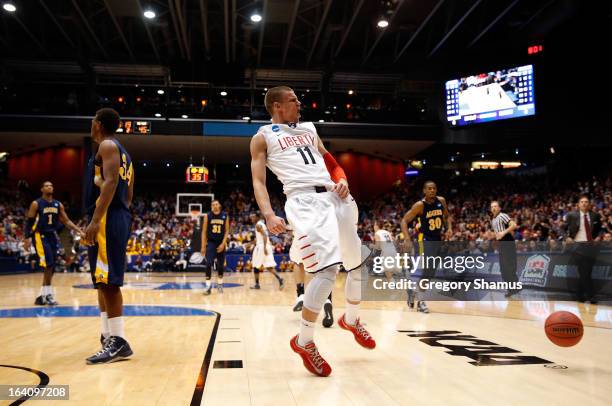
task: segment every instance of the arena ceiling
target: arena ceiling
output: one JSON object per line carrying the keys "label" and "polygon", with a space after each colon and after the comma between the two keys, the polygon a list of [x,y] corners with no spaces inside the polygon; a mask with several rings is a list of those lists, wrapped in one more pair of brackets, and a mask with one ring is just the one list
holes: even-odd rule
{"label": "arena ceiling", "polygon": [[[516,47],[524,52],[525,43],[545,36],[590,6],[574,0],[341,0],[40,0],[14,1],[18,10],[14,13],[0,12],[0,45],[5,75],[24,70],[46,72],[56,80],[58,75],[85,80],[94,73],[97,78],[134,77],[146,80],[244,81],[256,75],[245,74],[245,70],[266,69],[299,70],[308,81],[308,72],[381,71],[398,74],[420,71],[425,77],[441,67],[440,60],[491,50]],[[150,20],[143,17],[143,11],[154,10],[157,16]],[[383,18],[389,22],[388,28],[378,28],[377,22]],[[261,14],[262,22],[251,22],[253,13]]]}

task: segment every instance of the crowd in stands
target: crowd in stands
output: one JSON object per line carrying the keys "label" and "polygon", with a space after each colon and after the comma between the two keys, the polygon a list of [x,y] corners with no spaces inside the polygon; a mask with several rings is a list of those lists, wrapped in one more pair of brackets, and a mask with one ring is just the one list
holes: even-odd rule
{"label": "crowd in stands", "polygon": [[[491,229],[489,207],[491,200],[499,200],[502,210],[519,224],[514,236],[518,243],[519,251],[562,251],[566,237],[565,215],[574,208],[580,194],[590,195],[593,209],[600,213],[603,224],[602,241],[612,241],[612,178],[599,179],[595,178],[573,184],[553,182],[541,175],[531,177],[519,176],[505,176],[502,183],[497,176],[454,177],[438,184],[439,194],[446,198],[453,221],[452,241],[482,242],[495,239]],[[132,208],[133,219],[132,234],[128,243],[128,252],[135,270],[182,269],[191,249],[190,244],[196,222],[190,217],[175,217],[175,195],[136,195]],[[397,185],[389,192],[371,199],[359,199],[359,234],[365,243],[374,239],[373,221],[380,221],[398,239],[402,238],[399,225],[402,217],[414,202],[422,198],[422,178]],[[225,193],[217,193],[231,219],[227,253],[244,255],[237,268],[250,271],[249,255],[255,243],[254,224],[258,219],[256,201],[251,191],[231,190]],[[23,222],[29,202],[24,193],[2,189],[0,193],[0,254],[16,256],[24,263],[35,259],[34,251],[26,252],[23,246]],[[89,271],[86,249],[73,234],[70,253],[62,253],[60,261],[66,269]],[[279,236],[271,236],[274,253],[288,256],[292,236],[287,233]],[[284,217],[282,195],[271,193],[271,201],[277,215]],[[86,227],[86,218],[77,222],[80,227]],[[414,239],[417,231],[413,225],[410,231]]]}

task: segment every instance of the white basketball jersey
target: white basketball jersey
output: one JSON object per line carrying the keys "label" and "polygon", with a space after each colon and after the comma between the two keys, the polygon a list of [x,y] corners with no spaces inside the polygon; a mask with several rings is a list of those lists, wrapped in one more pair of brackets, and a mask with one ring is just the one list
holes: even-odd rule
{"label": "white basketball jersey", "polygon": [[[256,231],[255,229],[256,239],[256,245],[260,245],[263,246],[265,242],[264,238],[267,238],[267,228],[264,220],[259,220],[256,225]],[[262,229],[263,234],[258,231],[257,230],[257,225],[260,225]]]}
{"label": "white basketball jersey", "polygon": [[259,132],[263,134],[267,145],[267,167],[275,174],[282,184],[286,194],[293,189],[316,186],[325,186],[330,187],[334,185],[326,168],[323,158],[318,149],[318,136],[314,126],[311,122],[297,123],[294,127],[286,124],[271,124],[260,127]]}
{"label": "white basketball jersey", "polygon": [[376,241],[387,242],[393,242],[393,240],[392,235],[387,231],[382,229],[375,232],[375,239]]}

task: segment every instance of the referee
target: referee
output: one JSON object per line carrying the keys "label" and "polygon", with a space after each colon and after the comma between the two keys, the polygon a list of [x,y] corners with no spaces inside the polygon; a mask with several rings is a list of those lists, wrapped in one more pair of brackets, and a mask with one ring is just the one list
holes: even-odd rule
{"label": "referee", "polygon": [[[490,208],[493,218],[491,222],[496,240],[499,241],[499,260],[502,279],[506,282],[510,282],[512,287],[518,280],[516,272],[517,268],[517,257],[515,241],[513,234],[518,225],[506,214],[501,212],[501,208],[498,201],[491,201]],[[509,289],[504,297],[509,297],[518,292],[518,289]]]}

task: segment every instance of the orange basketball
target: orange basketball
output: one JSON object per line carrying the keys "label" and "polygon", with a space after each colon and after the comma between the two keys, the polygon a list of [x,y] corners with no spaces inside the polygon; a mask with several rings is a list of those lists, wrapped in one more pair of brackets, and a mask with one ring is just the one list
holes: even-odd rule
{"label": "orange basketball", "polygon": [[545,323],[545,332],[550,341],[559,346],[564,347],[570,347],[576,345],[581,339],[583,335],[583,325],[580,319],[572,313],[565,311],[558,311],[549,315]]}

